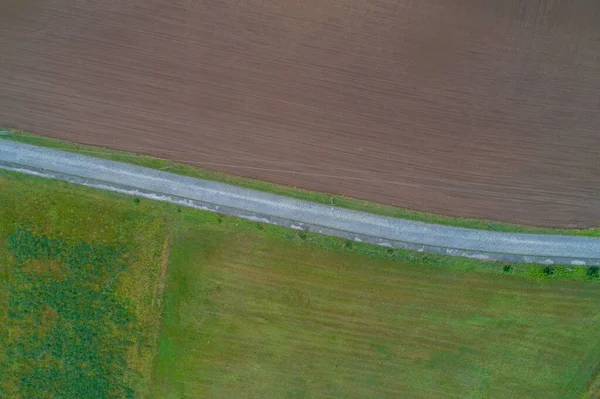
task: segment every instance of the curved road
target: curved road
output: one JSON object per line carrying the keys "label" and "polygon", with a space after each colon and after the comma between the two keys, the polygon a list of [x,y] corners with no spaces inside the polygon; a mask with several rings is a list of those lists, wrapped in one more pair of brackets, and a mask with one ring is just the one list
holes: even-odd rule
{"label": "curved road", "polygon": [[387,246],[426,252],[490,260],[551,264],[600,265],[600,239],[584,237],[496,232],[430,224],[389,217],[381,216],[313,203],[210,181],[177,175],[152,169],[4,140],[0,140],[0,168],[67,181],[88,186],[150,198],[241,217],[252,220]]}

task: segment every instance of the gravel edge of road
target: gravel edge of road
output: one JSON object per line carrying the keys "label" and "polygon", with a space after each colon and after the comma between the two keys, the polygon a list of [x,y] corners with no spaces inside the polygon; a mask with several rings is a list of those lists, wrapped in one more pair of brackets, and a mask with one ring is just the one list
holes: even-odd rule
{"label": "gravel edge of road", "polygon": [[438,254],[488,260],[530,263],[600,266],[600,238],[553,235],[495,232],[432,224],[376,215],[323,205],[229,185],[169,173],[152,169],[15,142],[2,141],[0,148],[0,168],[42,177],[56,179],[96,188],[153,199],[244,218],[249,220],[318,233],[388,247]]}

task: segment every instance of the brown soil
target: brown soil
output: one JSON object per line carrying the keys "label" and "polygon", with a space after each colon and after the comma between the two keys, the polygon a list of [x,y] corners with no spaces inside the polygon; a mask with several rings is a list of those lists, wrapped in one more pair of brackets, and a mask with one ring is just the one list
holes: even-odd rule
{"label": "brown soil", "polygon": [[548,226],[587,226],[600,224],[600,2],[593,0],[416,0],[103,0],[7,0],[0,5],[0,123],[55,137],[166,157],[209,168],[314,190],[331,192],[424,211]]}

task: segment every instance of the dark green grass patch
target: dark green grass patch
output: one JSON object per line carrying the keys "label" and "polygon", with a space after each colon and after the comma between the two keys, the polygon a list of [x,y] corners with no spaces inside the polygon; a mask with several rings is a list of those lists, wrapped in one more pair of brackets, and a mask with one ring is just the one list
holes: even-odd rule
{"label": "dark green grass patch", "polygon": [[139,334],[137,320],[129,302],[120,298],[115,294],[118,279],[127,266],[120,261],[122,251],[116,248],[94,246],[84,243],[70,245],[63,240],[34,235],[26,230],[19,230],[8,237],[8,250],[14,259],[10,283],[5,287],[8,298],[8,318],[0,333],[6,355],[0,365],[0,396],[7,397],[15,393],[30,398],[48,397],[52,394],[72,398],[113,397],[134,397],[133,370],[127,366],[127,350],[133,343],[130,338]]}

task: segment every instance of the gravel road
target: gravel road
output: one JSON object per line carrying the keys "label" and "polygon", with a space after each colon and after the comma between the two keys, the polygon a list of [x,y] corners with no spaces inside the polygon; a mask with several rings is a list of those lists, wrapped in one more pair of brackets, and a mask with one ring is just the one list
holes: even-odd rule
{"label": "gravel road", "polygon": [[366,242],[384,246],[408,249],[417,251],[490,260],[551,264],[600,265],[600,239],[585,237],[495,232],[438,225],[381,216],[313,203],[210,181],[177,175],[161,171],[4,140],[0,140],[0,168],[72,182],[78,184],[160,200],[241,217],[247,219]]}

